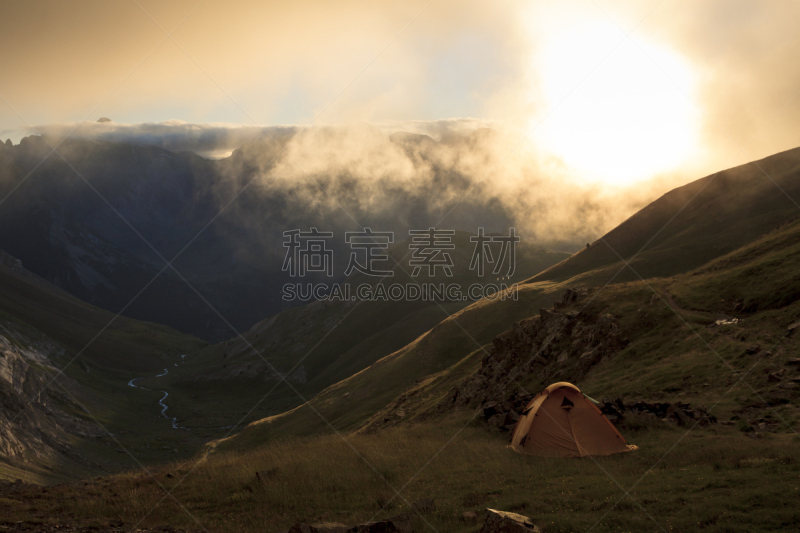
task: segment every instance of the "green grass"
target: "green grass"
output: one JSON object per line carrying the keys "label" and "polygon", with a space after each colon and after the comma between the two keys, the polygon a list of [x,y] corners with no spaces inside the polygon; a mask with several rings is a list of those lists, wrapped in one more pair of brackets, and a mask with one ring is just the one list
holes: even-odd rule
{"label": "green grass", "polygon": [[[638,277],[620,261],[619,256],[631,261],[632,266],[645,278],[664,277],[689,271],[758,239],[764,234],[797,217],[797,206],[785,197],[800,198],[800,183],[797,179],[799,149],[794,149],[762,159],[757,165],[750,163],[711,175],[670,191],[638,212],[604,236],[562,263],[532,277],[531,281],[555,280],[562,281],[579,276],[592,285],[601,285],[618,271],[617,282],[634,281]],[[772,177],[767,179],[762,170]]]}
{"label": "green grass", "polygon": [[[56,368],[62,368],[69,378],[67,394],[53,380],[55,371],[37,364],[32,365],[50,386],[50,401],[65,413],[82,421],[98,438],[73,437],[70,441],[72,455],[56,453],[52,456],[29,457],[26,463],[13,467],[0,465],[0,479],[32,479],[50,483],[138,467],[139,463],[120,450],[120,446],[132,450],[142,463],[161,462],[176,457],[172,449],[179,449],[179,456],[186,457],[196,452],[206,441],[201,436],[175,433],[167,420],[159,416],[157,405],[158,393],[142,391],[126,386],[131,378],[154,373],[173,363],[180,355],[204,347],[205,342],[167,327],[118,316],[81,301],[36,277],[0,268],[0,319],[3,325],[2,333],[19,349],[42,349]],[[163,441],[154,446],[155,436]],[[109,436],[107,432],[113,433],[117,440]]]}
{"label": "green grass", "polygon": [[[332,412],[328,414],[336,427],[347,427],[371,415],[420,377],[443,370],[463,356],[463,350],[474,351],[476,343],[447,317],[467,307],[468,302],[378,302],[318,302],[286,311],[263,321],[244,334],[246,342],[235,338],[193,353],[186,362],[158,383],[171,393],[171,409],[189,426],[226,426],[244,417],[247,423],[291,410],[340,382],[349,384],[337,388],[338,393],[345,394],[351,385],[358,387],[365,383],[361,378],[349,379],[387,356],[392,362],[374,367],[385,369],[379,378],[369,373],[367,388],[381,391],[362,404],[358,418],[349,408],[345,411],[346,419],[335,421]],[[508,321],[529,315],[529,299],[511,306],[499,306],[490,320],[471,321],[461,314],[458,323],[466,323],[484,343],[507,327]],[[517,261],[517,280],[562,260],[567,254],[543,251],[529,246],[522,246]],[[457,283],[464,287],[478,280],[468,269],[472,245],[466,232],[456,234],[458,256],[453,260],[463,271],[456,270],[453,278],[431,280],[423,276],[416,281]],[[270,367],[287,374],[296,364],[304,374],[304,380],[290,375],[291,388],[272,373]],[[319,431],[317,417],[313,416],[299,434]],[[422,350],[407,348],[428,331],[435,333],[419,345]],[[391,283],[413,282],[404,272],[398,271]],[[353,283],[376,282],[375,278],[364,279],[354,276]],[[407,244],[394,251],[400,258],[407,250]],[[366,393],[363,387],[353,395],[363,397]],[[411,271],[406,258],[405,270]]]}
{"label": "green grass", "polygon": [[[53,524],[106,524],[117,521],[131,527],[145,517],[138,527],[165,525],[200,529],[197,521],[210,531],[279,531],[298,521],[335,521],[351,524],[408,511],[408,503],[422,497],[435,499],[437,510],[417,520],[418,531],[431,527],[442,533],[475,529],[460,520],[463,512],[487,507],[524,513],[547,532],[586,530],[605,531],[700,530],[717,531],[767,531],[800,528],[800,509],[787,503],[800,496],[800,448],[794,435],[775,434],[756,439],[727,426],[688,432],[665,425],[626,433],[628,440],[641,446],[637,452],[595,459],[545,459],[519,455],[508,449],[505,437],[457,416],[442,422],[415,425],[368,435],[329,436],[281,441],[246,453],[221,453],[206,461],[173,463],[144,473],[118,475],[89,482],[84,486],[59,486],[37,494],[34,500],[10,495],[0,499],[0,512],[8,524],[20,519]],[[279,468],[264,484],[257,481],[254,472]],[[159,484],[172,492],[185,510],[164,493]]]}
{"label": "green grass", "polygon": [[[593,397],[631,396],[656,400],[665,396],[706,403],[724,393],[736,380],[736,372],[752,371],[747,382],[774,400],[793,401],[794,394],[767,386],[764,369],[780,367],[788,350],[800,349],[794,341],[761,362],[757,369],[750,369],[754,358],[742,356],[747,345],[760,342],[766,349],[782,341],[786,326],[800,318],[800,305],[792,304],[800,263],[800,220],[783,225],[754,242],[689,273],[667,278],[656,278],[643,282],[615,283],[596,289],[591,298],[573,307],[596,315],[610,313],[617,317],[630,344],[620,355],[595,369],[578,384]],[[400,395],[419,387],[423,392],[409,406],[412,414],[423,412],[448,391],[429,383],[418,387],[417,381],[436,375],[449,386],[462,378],[447,375],[453,365],[486,344],[514,322],[530,316],[559,299],[566,287],[585,285],[598,275],[594,271],[561,283],[535,282],[522,286],[517,301],[480,301],[453,314],[419,339],[351,377],[325,389],[303,406],[250,426],[220,446],[224,449],[248,449],[275,438],[329,432],[331,428],[321,423],[320,415],[340,431],[356,430]],[[744,321],[735,327],[709,328],[720,314],[733,313],[737,301],[752,302],[750,308],[737,308]],[[538,390],[547,385],[536,374],[521,383],[528,390]],[[733,403],[723,398],[722,405],[733,410]]]}

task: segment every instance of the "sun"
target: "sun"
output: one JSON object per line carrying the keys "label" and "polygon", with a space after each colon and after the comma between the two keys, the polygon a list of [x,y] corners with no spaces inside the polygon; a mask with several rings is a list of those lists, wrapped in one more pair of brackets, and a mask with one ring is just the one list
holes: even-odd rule
{"label": "sun", "polygon": [[530,128],[534,130],[533,138],[540,148],[560,159],[579,179],[619,186],[628,185],[674,169],[691,156],[698,143],[699,111],[693,103],[694,77],[690,63],[674,50],[639,39],[624,39],[619,29],[605,21],[577,25],[554,32],[540,43],[533,64],[539,83],[537,95],[544,104],[540,113],[531,120]]}

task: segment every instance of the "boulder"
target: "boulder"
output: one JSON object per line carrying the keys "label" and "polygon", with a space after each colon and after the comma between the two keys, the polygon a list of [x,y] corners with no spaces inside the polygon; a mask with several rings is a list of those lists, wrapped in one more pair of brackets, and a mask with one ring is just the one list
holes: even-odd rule
{"label": "boulder", "polygon": [[[411,533],[410,519],[405,514],[398,517],[356,525],[346,530],[347,533]],[[334,533],[340,533],[338,531]]]}
{"label": "boulder", "polygon": [[489,425],[495,427],[503,427],[505,416],[501,414],[496,414],[489,419],[488,422]]}
{"label": "boulder", "polygon": [[499,402],[495,401],[490,401],[483,404],[483,413],[485,418],[488,419],[499,412]]}
{"label": "boulder", "polygon": [[519,514],[491,509],[486,509],[487,516],[480,533],[525,533],[540,532],[539,528],[531,522],[530,518]]}
{"label": "boulder", "polygon": [[685,413],[682,406],[680,402],[676,402],[669,407],[666,412],[668,418],[674,419],[679,425],[684,426],[690,425],[693,420],[690,416]]}

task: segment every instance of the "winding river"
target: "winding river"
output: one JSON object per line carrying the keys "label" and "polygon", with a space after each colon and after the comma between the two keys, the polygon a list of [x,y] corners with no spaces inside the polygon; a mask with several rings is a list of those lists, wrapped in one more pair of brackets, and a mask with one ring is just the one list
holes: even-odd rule
{"label": "winding river", "polygon": [[[158,403],[161,408],[161,416],[162,416],[170,420],[173,429],[189,429],[178,425],[176,417],[171,417],[166,414],[168,406],[165,401],[169,394],[167,391],[151,389],[137,385],[136,382],[145,379],[149,379],[149,377],[132,378],[128,383],[128,386],[149,391],[154,391],[162,393],[163,395],[158,401]],[[152,377],[157,378],[162,377],[168,374],[168,370],[166,367],[162,373]],[[186,356],[185,354],[181,356],[181,363]],[[178,361],[173,365],[178,367]]]}

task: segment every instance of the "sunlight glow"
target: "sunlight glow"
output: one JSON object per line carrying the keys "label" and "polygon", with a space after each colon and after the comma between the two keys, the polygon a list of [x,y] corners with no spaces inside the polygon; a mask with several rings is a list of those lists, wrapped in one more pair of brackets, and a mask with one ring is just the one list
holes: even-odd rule
{"label": "sunlight glow", "polygon": [[620,186],[642,181],[675,168],[690,157],[698,143],[699,113],[691,101],[694,82],[690,64],[676,52],[639,39],[620,42],[624,37],[619,30],[605,20],[575,26],[548,36],[540,46],[532,67],[538,70],[540,95],[546,103],[544,111],[531,120],[530,128],[539,124],[533,137],[540,147],[560,158],[583,181],[591,181]]}

